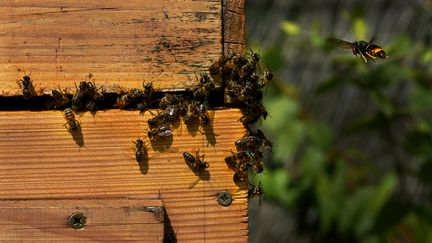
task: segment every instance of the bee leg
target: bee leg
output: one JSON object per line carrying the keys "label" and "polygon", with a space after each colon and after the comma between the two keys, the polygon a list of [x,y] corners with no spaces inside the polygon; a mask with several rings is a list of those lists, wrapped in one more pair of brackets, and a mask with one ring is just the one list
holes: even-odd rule
{"label": "bee leg", "polygon": [[68,131],[70,131],[70,127],[67,122],[64,124],[63,125]]}
{"label": "bee leg", "polygon": [[22,88],[22,80],[20,80],[16,82],[21,90]]}
{"label": "bee leg", "polygon": [[368,62],[366,57],[362,54],[359,55],[363,58],[363,59],[365,62],[366,64]]}

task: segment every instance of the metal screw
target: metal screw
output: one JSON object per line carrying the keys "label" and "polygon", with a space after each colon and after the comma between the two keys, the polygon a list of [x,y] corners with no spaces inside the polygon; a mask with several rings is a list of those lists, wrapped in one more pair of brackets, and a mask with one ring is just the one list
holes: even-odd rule
{"label": "metal screw", "polygon": [[218,203],[223,206],[228,206],[230,205],[232,201],[232,197],[230,193],[226,191],[221,191],[223,192],[219,192],[217,198]]}
{"label": "metal screw", "polygon": [[78,213],[74,213],[70,216],[68,221],[70,226],[74,229],[82,229],[85,225],[86,221],[86,217],[83,213],[77,212]]}

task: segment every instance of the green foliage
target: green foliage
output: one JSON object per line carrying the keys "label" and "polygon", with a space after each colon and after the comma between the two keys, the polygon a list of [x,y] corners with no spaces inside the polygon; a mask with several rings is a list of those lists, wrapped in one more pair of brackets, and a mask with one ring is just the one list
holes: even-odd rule
{"label": "green foliage", "polygon": [[295,36],[299,35],[301,31],[300,26],[295,23],[295,22],[284,20],[280,25],[282,30],[286,35],[291,36]]}
{"label": "green foliage", "polygon": [[[329,55],[326,37],[322,35],[319,22],[315,21],[308,32],[301,29],[295,22],[285,21],[281,24],[282,31],[295,42],[298,37],[298,43],[293,45],[305,51],[314,51],[322,54],[334,69],[329,77],[318,77],[320,82],[316,89],[316,96],[328,95],[348,87],[353,87],[364,94],[367,100],[357,101],[373,106],[373,111],[348,120],[341,131],[333,131],[328,124],[315,118],[301,103],[302,94],[295,87],[276,79],[275,86],[266,91],[265,104],[271,117],[263,122],[264,129],[275,145],[271,160],[267,162],[268,167],[262,177],[265,193],[265,199],[278,202],[297,214],[299,218],[299,233],[308,233],[315,242],[321,242],[329,239],[333,242],[381,242],[390,240],[406,242],[432,242],[432,209],[427,201],[412,202],[408,196],[398,191],[402,177],[411,176],[431,190],[432,182],[432,51],[422,44],[413,42],[409,37],[401,35],[394,37],[389,43],[382,46],[390,57],[385,60],[379,60],[375,63],[365,63],[351,55],[340,54],[333,56]],[[370,133],[378,137],[388,147],[399,151],[389,154],[394,164],[389,169],[383,170],[376,167],[379,156],[365,153],[361,146],[343,144],[346,137],[361,136],[366,142]],[[264,59],[276,72],[291,63],[284,64],[279,46],[268,50],[261,50]],[[360,39],[368,39],[368,26],[359,14],[351,19],[355,36]],[[304,223],[308,212],[314,212],[316,216]],[[412,159],[419,164],[416,170],[408,165]],[[397,154],[403,154],[410,159],[401,161]],[[304,36],[300,37],[301,33],[308,33],[306,42]],[[397,89],[402,90],[396,94],[390,91]]]}

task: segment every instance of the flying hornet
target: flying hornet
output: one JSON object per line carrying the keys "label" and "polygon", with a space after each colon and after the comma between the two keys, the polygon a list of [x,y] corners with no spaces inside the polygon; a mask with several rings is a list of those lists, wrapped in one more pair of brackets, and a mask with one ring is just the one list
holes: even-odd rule
{"label": "flying hornet", "polygon": [[339,39],[331,38],[327,40],[332,44],[333,44],[342,49],[351,49],[352,51],[355,56],[360,55],[362,58],[366,63],[371,59],[374,63],[376,58],[379,58],[384,59],[388,57],[383,49],[377,45],[372,43],[374,39],[373,37],[369,42],[367,42],[362,40],[360,41],[351,42]]}

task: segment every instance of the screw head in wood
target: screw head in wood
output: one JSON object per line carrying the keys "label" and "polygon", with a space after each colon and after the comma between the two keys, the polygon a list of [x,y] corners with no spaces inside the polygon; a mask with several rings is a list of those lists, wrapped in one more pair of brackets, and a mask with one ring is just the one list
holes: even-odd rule
{"label": "screw head in wood", "polygon": [[230,205],[232,201],[232,197],[230,193],[226,191],[221,191],[223,192],[219,192],[217,198],[218,203],[223,206],[228,206]]}
{"label": "screw head in wood", "polygon": [[85,226],[86,220],[86,216],[82,213],[79,212],[71,214],[68,220],[70,226],[74,229],[81,229]]}

